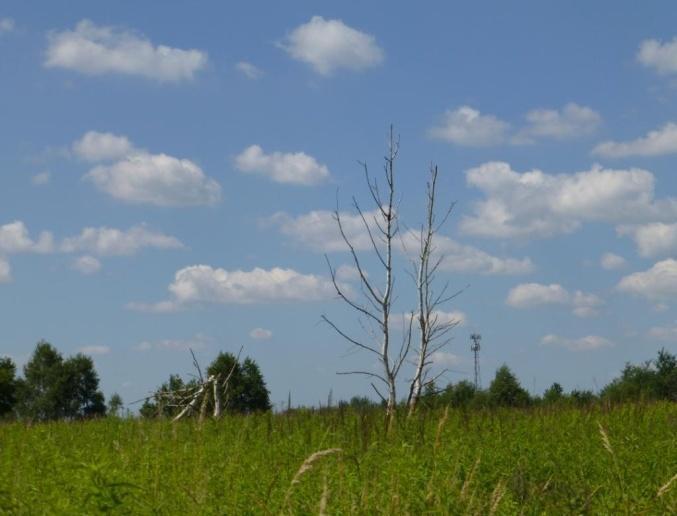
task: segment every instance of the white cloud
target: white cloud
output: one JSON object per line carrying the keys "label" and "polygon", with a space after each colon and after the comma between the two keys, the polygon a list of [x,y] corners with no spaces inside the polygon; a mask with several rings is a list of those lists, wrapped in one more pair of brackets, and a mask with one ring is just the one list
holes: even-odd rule
{"label": "white cloud", "polygon": [[97,259],[89,255],[85,255],[77,258],[73,264],[73,268],[78,271],[85,275],[91,275],[96,273],[102,268],[101,262]]}
{"label": "white cloud", "polygon": [[97,166],[85,175],[86,179],[91,182],[100,190],[119,200],[134,203],[161,206],[188,206],[213,204],[221,200],[221,187],[217,182],[207,177],[198,165],[188,160],[180,159],[164,154],[140,154],[134,156],[130,156],[109,166]]}
{"label": "white cloud", "polygon": [[176,302],[170,300],[153,303],[131,302],[126,305],[126,309],[130,310],[145,313],[161,314],[172,313],[178,311],[179,307]]}
{"label": "white cloud", "polygon": [[677,342],[677,324],[674,324],[670,326],[656,326],[651,328],[648,333],[649,336],[656,339],[661,340],[672,342]]}
{"label": "white cloud", "polygon": [[241,304],[323,300],[332,298],[335,294],[334,286],[328,279],[310,274],[302,274],[291,269],[273,268],[268,270],[257,268],[250,271],[229,271],[204,265],[196,265],[177,270],[173,283],[168,286],[172,299],[155,304],[129,303],[128,308],[139,311],[162,313],[177,310],[187,305],[202,303]]}
{"label": "white cloud", "polygon": [[669,219],[677,217],[677,199],[654,200],[654,177],[650,172],[640,169],[616,170],[602,168],[596,165],[591,170],[572,174],[549,175],[539,170],[521,173],[512,170],[509,164],[504,162],[489,162],[465,172],[468,185],[478,188],[487,198],[474,204],[472,215],[462,217],[460,227],[463,232],[479,236],[499,238],[526,237],[545,237],[574,231],[584,222],[592,221],[622,223]]}
{"label": "white cloud", "polygon": [[593,133],[599,126],[602,120],[601,116],[589,107],[581,106],[575,103],[568,103],[561,110],[547,109],[538,109],[530,111],[525,115],[528,125],[517,134],[517,139],[548,138],[560,140],[579,137]]}
{"label": "white cloud", "polygon": [[11,275],[11,268],[9,262],[4,258],[0,255],[0,283],[6,283],[10,282],[12,278]]}
{"label": "white cloud", "polygon": [[102,355],[109,354],[111,350],[110,347],[101,345],[91,345],[89,346],[85,346],[79,349],[79,352],[83,353],[87,355]]}
{"label": "white cloud", "polygon": [[513,132],[509,123],[491,114],[484,114],[469,106],[465,105],[445,113],[441,124],[429,130],[429,135],[434,138],[446,141],[457,145],[475,147],[495,145],[506,143],[517,145],[533,143],[535,139],[550,139],[563,140],[591,134],[597,129],[602,120],[601,116],[590,108],[573,103],[569,103],[560,109],[534,109],[525,114],[526,126]]}
{"label": "white cloud", "polygon": [[[342,264],[337,268],[335,272],[337,280],[342,281],[357,281],[361,278],[357,267],[345,264]],[[366,275],[366,272],[363,273]]]}
{"label": "white cloud", "polygon": [[666,74],[677,73],[677,37],[670,42],[662,43],[655,39],[650,39],[642,41],[637,56],[637,60],[643,65],[654,69],[662,74]]}
{"label": "white cloud", "polygon": [[614,270],[622,268],[627,264],[626,260],[621,256],[617,255],[613,253],[606,253],[600,257],[600,263],[601,267],[607,270]]}
{"label": "white cloud", "polygon": [[659,261],[646,271],[636,272],[622,278],[617,286],[618,290],[638,295],[653,301],[660,301],[672,298],[677,297],[677,261],[673,259],[666,259],[668,260]]}
{"label": "white cloud", "polygon": [[677,153],[677,124],[671,122],[656,130],[649,131],[646,136],[625,142],[606,141],[599,144],[592,150],[593,154],[609,158],[619,158],[635,156],[649,157]]}
{"label": "white cloud", "polygon": [[15,23],[13,19],[12,18],[4,17],[5,18],[0,18],[0,35],[11,32],[15,29]]}
{"label": "white cloud", "polygon": [[78,140],[72,144],[73,151],[78,157],[84,160],[92,162],[111,161],[126,157],[137,152],[132,144],[126,136],[122,136],[107,132],[88,131]]}
{"label": "white cloud", "polygon": [[[464,312],[457,310],[450,311],[436,310],[431,313],[431,320],[435,320],[439,325],[444,326],[451,325],[460,327],[467,324],[468,318]],[[412,314],[410,313],[392,313],[389,320],[390,322],[390,326],[395,330],[402,330],[407,328]],[[417,329],[418,325],[417,319],[418,312],[414,313],[413,327]]]}
{"label": "white cloud", "polygon": [[563,287],[558,284],[553,284],[547,285],[536,283],[528,283],[518,285],[510,290],[505,303],[515,308],[528,308],[540,306],[547,304],[565,305],[571,307],[574,314],[579,317],[590,317],[598,314],[598,310],[604,303],[599,297],[593,294],[577,291],[571,294]]}
{"label": "white cloud", "polygon": [[89,171],[84,177],[102,191],[117,199],[131,203],[148,204],[159,206],[183,206],[213,204],[221,200],[221,187],[216,181],[207,177],[198,165],[186,159],[180,159],[164,154],[151,154],[134,146],[126,136],[90,131],[72,145],[74,153],[83,159],[91,162],[114,161],[112,164],[100,165]]}
{"label": "white cloud", "polygon": [[568,304],[570,300],[569,292],[558,284],[545,285],[536,283],[527,283],[518,285],[511,289],[506,300],[507,304],[515,308],[526,308],[548,304]]}
{"label": "white cloud", "polygon": [[[435,253],[443,257],[440,267],[441,270],[489,275],[513,275],[528,274],[534,270],[533,262],[527,257],[519,259],[513,258],[503,258],[492,255],[473,246],[462,244],[442,235],[438,235],[434,241]],[[406,253],[418,252],[420,237],[418,232],[411,230],[402,235],[401,242]]]}
{"label": "white cloud", "polygon": [[191,349],[196,350],[205,349],[211,342],[213,340],[209,337],[202,334],[197,334],[193,337],[188,339],[164,339],[152,341],[145,340],[136,345],[135,348],[138,351],[148,351],[152,349],[161,350],[187,351]]}
{"label": "white cloud", "polygon": [[253,80],[261,78],[264,74],[263,70],[256,66],[251,63],[244,61],[240,61],[235,66],[237,70],[248,78]]}
{"label": "white cloud", "polygon": [[457,145],[478,147],[502,143],[506,138],[510,125],[492,115],[483,115],[478,111],[468,106],[462,106],[455,110],[447,111],[444,116],[441,125],[429,129],[429,135],[434,138],[450,142]]}
{"label": "white cloud", "polygon": [[567,338],[552,334],[549,334],[544,336],[541,340],[541,345],[563,347],[571,351],[586,351],[615,346],[615,344],[608,339],[598,336],[591,335],[576,339]]}
{"label": "white cloud", "polygon": [[54,239],[52,234],[48,232],[43,232],[39,235],[37,240],[33,240],[30,236],[27,228],[23,222],[19,221],[16,221],[0,226],[0,254],[36,253],[43,254],[52,252],[54,248]]}
{"label": "white cloud", "polygon": [[659,223],[640,225],[630,225],[620,226],[616,229],[619,235],[629,235],[634,241],[637,247],[639,254],[644,257],[653,257],[671,255],[677,252],[677,223],[671,224]]}
{"label": "white cloud", "polygon": [[167,249],[179,249],[185,246],[175,237],[152,231],[140,224],[125,231],[113,228],[103,227],[96,228],[90,227],[83,229],[79,236],[66,238],[61,245],[61,250],[68,253],[79,252],[85,252],[95,254],[99,256],[129,256],[135,254],[144,248]]}
{"label": "white cloud", "polygon": [[462,361],[460,357],[454,354],[447,352],[441,351],[437,351],[431,354],[431,358],[432,362],[435,366],[442,367],[453,367],[459,365]]}
{"label": "white cloud", "polygon": [[143,36],[136,33],[106,26],[99,26],[88,20],[81,20],[73,30],[49,33],[47,51],[44,66],[63,68],[89,75],[120,74],[141,76],[163,82],[175,82],[193,79],[196,73],[206,66],[208,59],[206,53],[195,49],[185,50],[162,45],[156,46]]}
{"label": "white cloud", "polygon": [[51,179],[51,173],[47,171],[36,174],[32,177],[31,181],[34,186],[43,186],[49,183]]}
{"label": "white cloud", "polygon": [[256,328],[251,330],[249,334],[250,338],[257,340],[267,340],[271,338],[273,334],[271,330],[266,329],[262,328]]}
{"label": "white cloud", "polygon": [[377,45],[373,36],[347,26],[340,20],[326,20],[320,16],[313,16],[310,21],[297,27],[288,35],[280,46],[293,58],[311,65],[317,73],[327,76],[340,69],[359,70],[379,65],[384,60],[384,54],[381,48]]}
{"label": "white cloud", "polygon": [[265,154],[262,148],[256,144],[248,147],[235,158],[236,167],[243,172],[259,174],[265,176],[278,183],[285,183],[309,186],[325,182],[330,176],[329,170],[325,165],[321,164],[313,157],[302,152],[286,153],[275,152],[271,154]]}
{"label": "white cloud", "polygon": [[[344,252],[348,249],[340,234],[332,211],[319,210],[293,217],[283,212],[278,212],[267,220],[278,227],[281,233],[315,252]],[[445,257],[440,267],[447,271],[487,274],[523,274],[533,271],[533,264],[529,258],[516,259],[496,257],[472,246],[461,244],[440,234],[435,241],[436,251]],[[372,248],[369,236],[360,215],[342,211],[340,215],[344,231],[357,251],[367,251]],[[417,252],[419,248],[419,234],[414,230],[403,233],[400,240],[395,242],[396,248],[407,254]],[[364,212],[364,216],[374,235],[378,232],[374,220],[381,216],[378,210]]]}

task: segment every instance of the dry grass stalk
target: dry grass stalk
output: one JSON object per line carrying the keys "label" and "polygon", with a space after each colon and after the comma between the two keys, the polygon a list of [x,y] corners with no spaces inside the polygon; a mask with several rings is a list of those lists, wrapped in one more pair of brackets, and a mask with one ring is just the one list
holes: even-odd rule
{"label": "dry grass stalk", "polygon": [[479,456],[469,474],[466,478],[464,482],[461,490],[460,497],[462,500],[466,498],[468,493],[468,489],[469,489],[474,477],[480,463],[480,459]]}
{"label": "dry grass stalk", "polygon": [[318,451],[310,455],[303,463],[293,478],[291,484],[292,486],[299,483],[302,476],[307,472],[312,469],[315,462],[324,457],[330,455],[343,452],[341,448],[332,448]]}
{"label": "dry grass stalk", "polygon": [[445,409],[444,413],[438,424],[435,441],[434,449],[437,450],[441,443],[441,436],[443,428],[448,418],[448,405]]}
{"label": "dry grass stalk", "polygon": [[615,455],[612,447],[610,441],[609,437],[607,433],[601,424],[602,423],[598,423],[599,430],[602,440],[604,448],[613,456]]}
{"label": "dry grass stalk", "polygon": [[329,492],[327,474],[324,478],[324,483],[322,495],[319,506],[319,516],[327,516],[327,512],[328,496]]}
{"label": "dry grass stalk", "polygon": [[672,485],[677,479],[677,474],[675,474],[672,478],[659,489],[657,493],[657,497],[661,497],[662,496],[667,492],[669,491]]}
{"label": "dry grass stalk", "polygon": [[491,506],[489,514],[491,516],[495,514],[497,510],[501,500],[505,494],[506,490],[506,486],[504,480],[500,480],[497,484],[492,494],[491,501]]}

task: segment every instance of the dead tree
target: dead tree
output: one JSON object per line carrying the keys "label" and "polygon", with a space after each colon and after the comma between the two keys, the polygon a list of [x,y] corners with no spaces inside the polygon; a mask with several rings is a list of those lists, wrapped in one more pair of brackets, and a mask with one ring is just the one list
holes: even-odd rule
{"label": "dead tree", "polygon": [[387,189],[383,194],[379,188],[379,182],[371,178],[366,163],[361,163],[370,195],[375,207],[375,215],[371,216],[362,210],[357,200],[353,197],[353,206],[360,217],[374,253],[380,266],[384,279],[384,284],[380,288],[366,270],[357,253],[355,246],[345,231],[338,205],[334,215],[341,236],[351,254],[354,265],[359,275],[361,300],[356,300],[354,295],[337,281],[336,272],[326,256],[335,289],[339,297],[357,313],[363,324],[366,320],[371,339],[367,341],[353,337],[333,323],[326,315],[321,316],[340,336],[353,345],[376,356],[382,366],[380,373],[361,370],[341,372],[337,374],[357,374],[367,376],[382,384],[386,391],[383,395],[374,382],[370,383],[386,406],[386,414],[390,422],[395,412],[397,400],[396,380],[408,353],[410,339],[404,339],[398,351],[394,352],[390,329],[391,310],[395,278],[393,272],[393,243],[399,231],[394,171],[395,163],[398,155],[399,143],[391,125],[389,137],[388,152],[384,159],[384,176]]}
{"label": "dead tree", "polygon": [[[434,354],[449,343],[448,334],[459,322],[440,318],[440,307],[458,295],[460,291],[451,295],[447,294],[449,285],[447,282],[437,294],[434,289],[437,270],[444,259],[443,255],[436,255],[434,241],[436,235],[447,220],[453,208],[453,203],[447,210],[442,218],[438,221],[436,213],[436,192],[438,173],[437,166],[431,166],[426,190],[427,196],[425,221],[416,239],[419,246],[414,275],[417,292],[418,311],[416,317],[419,329],[419,344],[416,353],[414,376],[411,381],[408,399],[409,415],[415,411],[424,387],[434,381],[447,371],[442,371],[431,379],[430,375]],[[413,236],[416,232],[409,232]]]}

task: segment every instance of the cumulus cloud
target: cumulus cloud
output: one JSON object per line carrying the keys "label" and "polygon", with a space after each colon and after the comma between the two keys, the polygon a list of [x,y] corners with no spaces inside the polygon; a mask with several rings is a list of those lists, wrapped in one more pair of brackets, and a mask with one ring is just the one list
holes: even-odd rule
{"label": "cumulus cloud", "polygon": [[[269,218],[267,222],[277,226],[281,233],[302,245],[316,252],[344,252],[349,250],[340,234],[332,211],[319,210],[293,217],[281,211]],[[533,271],[533,264],[529,258],[502,258],[491,255],[475,247],[459,243],[440,234],[435,241],[436,251],[444,256],[441,268],[449,271],[488,274],[524,274]],[[369,235],[360,216],[349,212],[341,212],[340,216],[344,231],[357,251],[369,251],[371,247]],[[406,254],[418,252],[420,235],[414,230],[403,233],[395,243],[396,249]],[[364,212],[365,219],[374,234],[378,231],[374,221],[382,216],[378,210]]]}
{"label": "cumulus cloud", "polygon": [[518,285],[510,290],[505,303],[515,308],[528,308],[540,306],[547,304],[563,305],[571,308],[574,314],[579,317],[589,317],[597,315],[599,308],[603,305],[603,301],[596,295],[579,291],[570,294],[565,288],[558,284],[551,284],[547,285],[536,283],[527,283]]}
{"label": "cumulus cloud", "polygon": [[601,116],[590,108],[573,103],[569,103],[560,109],[534,109],[525,114],[526,124],[522,128],[513,130],[510,124],[491,114],[482,114],[478,110],[466,105],[445,113],[440,124],[430,129],[428,134],[433,138],[443,140],[461,146],[477,147],[504,144],[518,145],[532,143],[537,139],[547,139],[564,140],[591,134],[598,128],[602,120]]}
{"label": "cumulus cloud", "polygon": [[548,334],[541,338],[541,344],[547,346],[563,347],[571,351],[586,351],[616,346],[613,342],[603,337],[591,335],[575,339],[568,338],[552,334]]}
{"label": "cumulus cloud", "polygon": [[195,49],[185,50],[164,45],[156,45],[140,34],[108,26],[99,26],[88,20],[82,20],[76,25],[76,29],[50,33],[44,63],[46,67],[68,69],[88,75],[122,74],[139,76],[163,82],[176,82],[193,79],[196,73],[206,66],[208,59],[206,53]]}
{"label": "cumulus cloud", "polygon": [[600,264],[603,269],[608,270],[614,270],[622,268],[627,264],[626,260],[621,256],[617,255],[613,253],[606,253],[600,257]]}
{"label": "cumulus cloud", "polygon": [[433,352],[430,358],[433,364],[434,365],[440,367],[453,367],[458,365],[462,363],[462,359],[458,356],[452,353],[448,352],[441,351]]}
{"label": "cumulus cloud", "polygon": [[640,296],[652,301],[662,301],[677,297],[677,261],[673,259],[666,259],[655,264],[648,270],[633,273],[622,278],[617,286],[618,290]]}
{"label": "cumulus cloud", "polygon": [[521,173],[512,170],[509,164],[504,162],[489,162],[466,171],[466,184],[482,191],[487,197],[473,205],[473,214],[464,216],[460,223],[461,230],[466,233],[486,237],[501,238],[524,237],[545,237],[574,231],[584,222],[592,221],[618,223],[627,223],[677,218],[677,199],[654,200],[654,177],[650,172],[641,169],[615,170],[594,166],[591,170],[572,174],[551,175],[538,170]]}
{"label": "cumulus cloud", "polygon": [[677,324],[673,324],[669,326],[656,326],[651,328],[648,332],[649,337],[654,338],[660,340],[671,342],[677,342]]}
{"label": "cumulus cloud", "polygon": [[15,29],[15,23],[13,19],[12,18],[4,17],[5,18],[0,18],[0,35],[11,32]]}
{"label": "cumulus cloud", "polygon": [[599,144],[592,150],[593,154],[609,158],[619,158],[639,156],[646,157],[656,156],[677,153],[677,124],[671,122],[656,130],[649,131],[646,136],[625,142],[606,141]]}
{"label": "cumulus cloud", "polygon": [[193,350],[198,350],[206,348],[211,343],[212,339],[206,335],[200,334],[196,334],[194,337],[186,339],[174,339],[146,340],[142,341],[135,346],[136,351],[164,350],[185,351],[192,349]]}
{"label": "cumulus cloud", "polygon": [[664,75],[677,73],[677,36],[671,41],[663,43],[655,39],[650,39],[642,41],[637,55],[637,60],[644,66],[651,68]]}
{"label": "cumulus cloud", "polygon": [[659,222],[642,225],[624,225],[617,228],[618,235],[629,235],[634,241],[637,247],[639,254],[644,257],[653,257],[671,255],[677,252],[677,223],[669,224]]}
{"label": "cumulus cloud", "polygon": [[9,262],[4,258],[0,255],[0,283],[6,283],[10,282],[12,278],[11,275],[11,268]]}
{"label": "cumulus cloud", "polygon": [[320,276],[309,274],[302,274],[292,269],[274,268],[268,270],[257,268],[250,271],[235,270],[229,271],[204,265],[196,265],[184,268],[176,272],[174,280],[168,287],[172,299],[155,304],[131,303],[127,307],[134,310],[160,313],[174,311],[187,305],[205,303],[230,304],[240,304],[314,301],[332,298],[336,293],[331,281]]}
{"label": "cumulus cloud", "polygon": [[74,152],[80,157],[89,161],[115,161],[96,166],[85,175],[84,179],[94,184],[98,189],[119,200],[131,203],[165,206],[188,206],[213,204],[221,200],[221,187],[216,181],[206,176],[200,167],[189,160],[176,158],[165,154],[152,154],[134,147],[126,137],[112,134],[90,131],[73,145]]}
{"label": "cumulus cloud", "polygon": [[126,136],[122,136],[107,132],[88,131],[80,139],[73,143],[72,148],[75,155],[84,160],[92,162],[110,161],[123,158],[137,152],[132,144]]}
{"label": "cumulus cloud", "polygon": [[85,252],[95,254],[99,256],[129,256],[135,254],[144,248],[167,249],[179,249],[185,246],[175,237],[152,231],[142,225],[138,225],[126,230],[121,230],[113,228],[101,227],[96,228],[92,227],[84,228],[78,236],[67,238],[61,243],[61,250],[68,253],[79,252]]}
{"label": "cumulus cloud", "polygon": [[462,106],[455,110],[450,110],[446,112],[440,125],[434,127],[429,130],[429,135],[434,138],[442,140],[462,146],[470,146],[475,147],[493,145],[501,143],[506,139],[510,125],[492,115],[483,115],[478,111],[468,106]]}
{"label": "cumulus cloud", "polygon": [[517,133],[517,142],[521,139],[528,140],[536,138],[549,138],[559,140],[569,139],[591,134],[598,128],[602,120],[601,116],[589,107],[581,106],[575,103],[568,103],[561,110],[551,109],[537,109],[530,111],[526,114],[527,126]]}
{"label": "cumulus cloud", "polygon": [[101,269],[102,265],[100,261],[92,256],[86,255],[77,258],[73,264],[73,268],[81,273],[85,275],[91,275],[97,273]]}
{"label": "cumulus cloud", "polygon": [[349,27],[340,20],[326,20],[320,16],[313,16],[310,21],[295,28],[280,45],[292,58],[306,63],[312,66],[315,71],[321,75],[328,76],[341,69],[356,70],[361,70],[379,65],[384,60],[384,51],[377,45],[374,36]]}
{"label": "cumulus cloud", "polygon": [[110,347],[102,345],[92,345],[88,346],[80,347],[79,352],[88,355],[102,355],[109,354],[111,350]]}
{"label": "cumulus cloud", "polygon": [[[454,272],[476,273],[486,275],[515,275],[528,274],[534,270],[534,266],[530,258],[505,258],[494,256],[473,246],[462,244],[446,236],[438,235],[435,240],[435,253],[442,256],[442,261],[439,269]],[[420,234],[412,230],[403,234],[400,242],[405,253],[417,252],[419,248]]]}
{"label": "cumulus cloud", "polygon": [[251,63],[244,61],[239,61],[235,66],[238,71],[248,78],[253,80],[261,78],[264,74],[263,70],[256,66]]}
{"label": "cumulus cloud", "polygon": [[34,186],[42,186],[46,185],[50,182],[51,178],[51,173],[47,171],[36,174],[32,177],[31,181]]}
{"label": "cumulus cloud", "polygon": [[48,232],[41,232],[37,239],[32,239],[26,226],[22,221],[15,221],[4,225],[0,225],[0,254],[38,253],[43,254],[52,252],[54,248],[54,239],[52,234]]}
{"label": "cumulus cloud", "polygon": [[250,331],[249,335],[251,339],[258,340],[267,340],[271,338],[273,334],[271,330],[266,329],[262,328],[255,328]]}
{"label": "cumulus cloud", "polygon": [[260,174],[278,183],[285,183],[309,186],[325,182],[331,175],[326,165],[321,164],[313,157],[302,152],[290,153],[273,152],[272,154],[265,154],[262,148],[256,144],[247,148],[235,158],[236,167],[242,172]]}

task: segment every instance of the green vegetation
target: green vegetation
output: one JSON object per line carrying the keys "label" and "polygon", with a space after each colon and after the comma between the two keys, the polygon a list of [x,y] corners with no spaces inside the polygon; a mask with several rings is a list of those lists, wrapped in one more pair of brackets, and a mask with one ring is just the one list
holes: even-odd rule
{"label": "green vegetation", "polygon": [[[669,483],[677,471],[677,407],[670,402],[630,404],[614,407],[471,410],[455,409],[422,410],[411,418],[397,417],[389,435],[385,436],[383,409],[327,409],[320,411],[298,410],[282,414],[228,415],[218,421],[207,420],[201,425],[192,419],[173,424],[166,419],[148,420],[111,418],[81,422],[58,422],[27,426],[17,422],[0,425],[0,510],[13,514],[89,514],[105,511],[121,514],[266,514],[318,514],[322,505],[327,514],[518,514],[674,514],[677,509],[677,480]],[[301,467],[314,452],[332,450],[318,455]]]}

